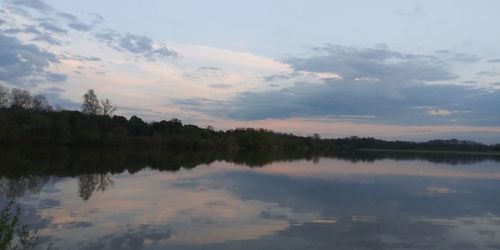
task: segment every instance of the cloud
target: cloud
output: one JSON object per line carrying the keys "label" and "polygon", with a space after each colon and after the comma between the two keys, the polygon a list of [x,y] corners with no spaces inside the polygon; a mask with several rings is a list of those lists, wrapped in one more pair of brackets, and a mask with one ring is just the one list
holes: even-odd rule
{"label": "cloud", "polygon": [[140,53],[149,52],[153,50],[153,45],[152,47],[153,41],[148,37],[144,36],[134,35],[129,33],[124,36],[122,36],[119,40],[119,45],[123,48],[127,49],[128,51],[136,53]]}
{"label": "cloud", "polygon": [[45,3],[44,1],[40,0],[15,0],[11,2],[15,5],[26,7],[42,12],[48,12],[53,10],[52,7]]}
{"label": "cloud", "polygon": [[53,37],[52,35],[46,32],[41,31],[34,25],[24,25],[23,28],[15,28],[9,29],[2,31],[8,34],[15,34],[22,33],[29,34],[33,35],[33,41],[40,41],[45,42],[51,45],[61,45],[61,42]]}
{"label": "cloud", "polygon": [[92,25],[86,24],[82,22],[71,22],[67,25],[70,27],[76,30],[81,31],[90,31],[92,29]]}
{"label": "cloud", "polygon": [[411,10],[405,11],[397,11],[396,14],[401,16],[408,17],[412,17],[417,16],[423,14],[423,10],[424,10],[423,6],[419,4],[416,4]]}
{"label": "cloud", "polygon": [[63,82],[67,80],[67,75],[55,73],[47,72],[45,75],[47,81],[52,82]]}
{"label": "cloud", "polygon": [[123,35],[111,30],[108,30],[97,33],[94,35],[97,39],[106,43],[111,47],[118,50],[122,50],[143,56],[149,59],[153,59],[156,57],[165,58],[178,56],[177,52],[163,45],[156,44],[152,39],[146,36],[141,35],[137,35],[129,33]]}
{"label": "cloud", "polygon": [[64,29],[53,24],[49,22],[43,21],[45,22],[40,22],[40,26],[46,30],[52,32],[60,34],[66,34],[67,32],[68,31]]}
{"label": "cloud", "polygon": [[204,67],[200,67],[199,66],[198,71],[220,71],[221,69],[217,67],[205,66]]}
{"label": "cloud", "polygon": [[58,12],[56,15],[64,19],[68,22],[68,27],[69,27],[77,31],[83,32],[87,32],[93,29],[105,19],[101,16],[97,14],[93,14],[93,19],[90,23],[86,23],[82,21],[77,17],[69,13],[62,12]]}
{"label": "cloud", "polygon": [[363,48],[347,47],[336,45],[328,45],[314,48],[313,49],[321,54],[305,58],[291,57],[283,60],[289,64],[297,71],[304,71],[321,73],[325,72],[329,72],[337,74],[346,79],[353,79],[363,77],[368,77],[393,81],[407,82],[418,81],[438,81],[455,79],[457,77],[448,71],[445,64],[440,62],[437,58],[431,55],[424,55],[406,54],[385,49],[377,48]]}
{"label": "cloud", "polygon": [[500,59],[491,59],[493,60],[488,60],[489,63],[500,63]]}
{"label": "cloud", "polygon": [[161,56],[167,57],[174,56],[172,57],[178,56],[176,52],[165,47],[161,47],[156,49],[153,46],[153,40],[146,36],[136,35],[128,33],[125,35],[120,37],[118,43],[120,47],[129,51],[133,53],[143,54],[147,56],[151,56],[155,54]]}
{"label": "cloud", "polygon": [[479,61],[481,58],[476,55],[470,54],[460,53],[454,52],[450,50],[436,50],[435,52],[439,58],[444,58],[445,60],[459,62],[466,63],[470,63]]}
{"label": "cloud", "polygon": [[293,76],[289,74],[273,74],[275,75],[271,75],[263,77],[263,80],[267,82],[279,81],[291,79]]}
{"label": "cloud", "polygon": [[79,110],[81,106],[81,104],[69,99],[62,97],[65,91],[64,89],[57,87],[52,87],[42,91],[41,93],[44,94],[49,102],[60,107],[64,109],[73,110]]}
{"label": "cloud", "polygon": [[[0,34],[0,81],[4,81],[12,84],[23,85],[29,83],[33,83],[33,80],[48,76],[49,78],[56,75],[47,70],[50,64],[59,62],[55,54],[46,51],[41,49],[35,45],[31,44],[24,44],[16,38],[7,36]],[[57,79],[61,80],[62,78],[58,75]]]}
{"label": "cloud", "polygon": [[101,61],[102,59],[98,57],[92,56],[86,56],[76,55],[68,58],[79,61]]}
{"label": "cloud", "polygon": [[[297,81],[292,85],[285,88],[270,90],[241,92],[224,102],[207,99],[176,99],[175,103],[188,110],[203,112],[219,117],[241,120],[283,119],[297,117],[319,117],[326,116],[339,118],[349,116],[354,120],[363,121],[355,117],[371,117],[370,121],[374,123],[434,125],[448,124],[455,125],[500,125],[500,118],[494,108],[500,105],[500,91],[495,91],[448,84],[428,84],[436,82],[453,82],[457,78],[443,62],[433,55],[424,55],[406,54],[381,48],[354,48],[330,45],[314,49],[318,54],[302,58],[288,58],[284,60],[294,69],[291,76],[303,71],[315,73],[336,73],[341,79],[323,79],[324,84]],[[278,81],[287,77],[273,76],[269,80]],[[432,109],[415,109],[423,106],[432,107]]]}
{"label": "cloud", "polygon": [[457,112],[458,111],[452,111],[444,109],[431,109],[426,112],[430,115],[437,116],[447,116]]}
{"label": "cloud", "polygon": [[495,71],[497,70],[484,70],[486,71],[481,71],[476,73],[476,76],[478,76],[493,77],[498,76],[498,72]]}
{"label": "cloud", "polygon": [[220,83],[216,84],[210,84],[209,87],[215,89],[228,89],[234,87],[230,84]]}

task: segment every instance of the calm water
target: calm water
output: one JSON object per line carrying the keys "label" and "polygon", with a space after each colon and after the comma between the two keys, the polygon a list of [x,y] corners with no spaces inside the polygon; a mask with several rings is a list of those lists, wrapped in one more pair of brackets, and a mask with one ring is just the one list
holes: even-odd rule
{"label": "calm water", "polygon": [[309,160],[287,156],[259,158],[255,155],[231,156],[224,160],[212,154],[158,155],[135,156],[131,155],[65,153],[37,156],[29,156],[28,160],[17,155],[5,157],[0,187],[2,197],[16,197],[24,212],[23,220],[38,230],[44,244],[51,241],[56,249],[385,249],[500,249],[500,162],[496,159],[483,159],[479,157],[435,156],[416,155],[317,157],[308,156]]}

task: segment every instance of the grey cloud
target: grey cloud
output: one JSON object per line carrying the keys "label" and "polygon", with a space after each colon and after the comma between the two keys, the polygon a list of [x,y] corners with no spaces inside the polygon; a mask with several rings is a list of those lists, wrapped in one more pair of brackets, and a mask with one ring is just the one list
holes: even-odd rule
{"label": "grey cloud", "polygon": [[61,74],[48,72],[45,75],[45,79],[46,77],[47,81],[54,82],[63,82],[67,80],[67,75],[63,74]]}
{"label": "grey cloud", "polygon": [[214,114],[218,116],[225,116],[224,113],[228,111],[227,116],[231,111],[227,105],[231,104],[226,102],[213,100],[206,98],[178,98],[171,101],[176,105],[178,105],[183,108],[187,110],[201,112],[210,113]]}
{"label": "grey cloud", "polygon": [[481,58],[476,55],[461,53],[454,52],[450,50],[438,50],[434,52],[440,57],[441,57],[446,60],[459,62],[468,63],[476,62],[480,60],[480,59]]}
{"label": "grey cloud", "polygon": [[102,59],[98,57],[92,56],[87,56],[75,55],[77,56],[73,56],[72,59],[80,61],[101,61]]}
{"label": "grey cloud", "polygon": [[221,69],[221,68],[209,66],[203,66],[205,67],[200,67],[199,66],[198,71],[220,71]]}
{"label": "grey cloud", "polygon": [[478,82],[479,81],[469,80],[468,81],[464,81],[461,83],[470,84],[477,84]]}
{"label": "grey cloud", "polygon": [[98,39],[107,42],[112,43],[116,42],[116,41],[120,36],[117,32],[110,30],[106,30],[95,34],[93,35]]}
{"label": "grey cloud", "polygon": [[119,46],[131,52],[136,53],[140,53],[150,55],[156,54],[161,56],[168,57],[173,56],[174,58],[178,54],[174,51],[165,47],[163,47],[156,49],[153,48],[153,41],[151,38],[144,36],[136,35],[128,33],[120,38],[119,42]]}
{"label": "grey cloud", "polygon": [[81,249],[115,249],[119,250],[130,249],[130,250],[150,248],[160,248],[156,245],[161,241],[165,241],[171,238],[174,234],[176,233],[167,226],[159,227],[156,228],[148,225],[142,225],[136,228],[131,228],[124,232],[117,232],[112,234],[106,235],[100,238],[95,242],[90,242],[86,244],[87,245]]}
{"label": "grey cloud", "polygon": [[42,12],[48,12],[53,10],[53,8],[41,0],[15,0],[11,2],[15,5],[26,7]]}
{"label": "grey cloud", "polygon": [[93,16],[94,16],[94,20],[93,23],[99,23],[104,21],[104,17],[98,14],[94,13]]}
{"label": "grey cloud", "polygon": [[199,67],[195,72],[189,73],[185,73],[184,75],[189,78],[199,80],[205,78],[218,79],[224,76],[225,74],[224,70],[220,68],[211,66],[202,66],[204,67]]}
{"label": "grey cloud", "polygon": [[493,60],[488,60],[489,63],[500,63],[500,59],[491,59]]}
{"label": "grey cloud", "polygon": [[169,57],[177,57],[177,52],[164,46],[161,46],[155,49],[154,43],[152,39],[146,36],[141,35],[137,35],[129,33],[123,35],[111,30],[104,31],[94,34],[94,37],[104,42],[109,46],[117,50],[123,51],[127,51],[135,54],[143,56],[149,59],[153,59],[156,57],[166,58]]}
{"label": "grey cloud", "polygon": [[153,50],[153,45],[152,47],[153,41],[148,37],[144,36],[134,35],[129,33],[124,36],[122,36],[119,40],[119,45],[123,48],[131,52],[138,53],[140,53],[149,52]]}
{"label": "grey cloud", "polygon": [[42,199],[41,201],[40,199],[39,205],[40,207],[45,209],[46,208],[51,208],[58,207],[62,204],[61,203],[59,200],[49,199]]}
{"label": "grey cloud", "polygon": [[323,54],[306,58],[291,57],[283,60],[289,64],[297,71],[326,72],[333,72],[338,74],[345,79],[353,79],[362,77],[366,77],[404,82],[417,81],[435,81],[455,79],[457,77],[446,70],[444,63],[438,63],[435,57],[427,55],[423,55],[405,54],[384,49],[370,48],[357,48],[329,45],[313,49],[319,52],[323,52]]}
{"label": "grey cloud", "polygon": [[[338,81],[322,85],[312,84],[299,84],[285,89],[262,92],[248,92],[240,93],[227,103],[208,100],[185,100],[175,102],[179,105],[187,109],[239,120],[256,120],[272,118],[308,117],[331,116],[340,118],[347,116],[375,116],[370,121],[376,123],[403,124],[456,124],[479,125],[500,125],[500,118],[493,107],[500,105],[500,91],[491,92],[484,90],[448,85],[404,85],[395,89],[391,89],[385,84],[373,84],[367,87],[363,84],[343,81]],[[454,112],[447,116],[431,116],[427,111],[413,108],[420,106],[430,106],[445,110],[466,112]],[[361,120],[354,118],[350,120]]]}
{"label": "grey cloud", "polygon": [[72,222],[63,223],[61,224],[63,229],[68,230],[76,229],[81,228],[92,227],[94,224],[90,222],[80,221],[70,221]]}
{"label": "grey cloud", "polygon": [[234,87],[230,84],[219,83],[217,84],[211,84],[208,86],[214,89],[228,89]]}
{"label": "grey cloud", "polygon": [[497,72],[494,70],[489,70],[485,71],[481,71],[476,73],[476,76],[480,76],[493,77],[498,76],[498,72]]}
{"label": "grey cloud", "polygon": [[45,90],[46,92],[55,93],[61,93],[65,92],[65,90],[59,87],[52,87],[50,88],[49,88]]}
{"label": "grey cloud", "polygon": [[[405,54],[384,49],[364,49],[330,46],[319,50],[328,53],[304,58],[289,58],[285,60],[297,71],[326,72],[334,72],[340,75],[342,79],[323,80],[323,84],[298,82],[286,88],[263,91],[243,92],[236,95],[229,101],[223,102],[206,99],[176,99],[175,103],[185,109],[237,120],[257,120],[270,118],[315,117],[327,116],[342,119],[347,117],[354,121],[362,121],[362,117],[371,117],[369,122],[389,124],[441,124],[500,125],[500,117],[494,107],[500,106],[500,90],[496,91],[453,85],[436,85],[427,84],[435,81],[452,80],[456,78],[439,59],[432,55],[421,55]],[[378,78],[378,81],[359,81],[360,77]],[[424,106],[429,107],[440,112],[430,112],[430,109],[417,109]]]}
{"label": "grey cloud", "polygon": [[75,21],[79,19],[75,16],[69,13],[61,12],[57,12],[56,15],[65,19],[68,21]]}
{"label": "grey cloud", "polygon": [[68,24],[68,26],[78,31],[89,31],[93,28],[92,25],[86,24],[82,22],[72,22]]}
{"label": "grey cloud", "polygon": [[41,21],[40,24],[41,27],[46,30],[52,32],[60,34],[66,34],[67,32],[68,31],[50,22],[46,21]]}
{"label": "grey cloud", "polygon": [[169,49],[165,47],[161,47],[153,51],[153,53],[158,55],[162,57],[176,57],[178,53],[173,50]]}
{"label": "grey cloud", "polygon": [[52,45],[61,45],[61,42],[53,37],[50,33],[40,31],[36,26],[32,25],[24,25],[23,28],[13,28],[5,30],[4,31],[5,33],[10,34],[14,34],[21,33],[30,34],[34,36],[33,41],[40,41],[45,42]]}
{"label": "grey cloud", "polygon": [[79,103],[63,97],[61,96],[65,91],[64,89],[57,87],[51,87],[41,92],[46,96],[46,97],[49,102],[63,109],[72,110],[79,110],[81,106],[81,104]]}
{"label": "grey cloud", "polygon": [[401,16],[408,17],[412,17],[417,16],[422,14],[424,9],[423,9],[422,5],[418,4],[411,9],[412,10],[404,11],[397,11],[396,14]]}
{"label": "grey cloud", "polygon": [[87,32],[93,29],[100,23],[105,19],[101,16],[97,14],[93,14],[93,19],[90,23],[86,23],[82,21],[77,17],[69,13],[62,12],[58,12],[56,15],[64,19],[68,22],[68,27],[81,32]]}
{"label": "grey cloud", "polygon": [[24,44],[14,37],[10,37],[0,34],[0,81],[5,81],[14,84],[21,84],[32,83],[34,78],[43,77],[50,72],[47,70],[50,64],[59,62],[56,55],[43,50],[32,44]]}
{"label": "grey cloud", "polygon": [[293,75],[277,74],[273,75],[271,75],[263,77],[263,80],[269,82],[274,81],[287,80],[293,78]]}

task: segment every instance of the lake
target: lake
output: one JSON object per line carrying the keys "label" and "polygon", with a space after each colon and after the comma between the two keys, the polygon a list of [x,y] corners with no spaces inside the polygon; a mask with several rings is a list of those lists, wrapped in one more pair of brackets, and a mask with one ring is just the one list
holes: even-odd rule
{"label": "lake", "polygon": [[211,152],[172,153],[90,152],[58,151],[57,152],[21,151],[1,152],[2,162],[0,189],[3,204],[10,197],[16,199],[23,212],[22,220],[38,231],[41,250],[51,241],[55,249],[500,249],[500,160],[491,156],[362,152],[326,155],[254,153],[237,153],[230,155]]}

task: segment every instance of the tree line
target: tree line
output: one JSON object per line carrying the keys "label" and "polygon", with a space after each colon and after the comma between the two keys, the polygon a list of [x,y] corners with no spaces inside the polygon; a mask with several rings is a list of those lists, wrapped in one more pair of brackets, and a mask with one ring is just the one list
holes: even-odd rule
{"label": "tree line", "polygon": [[372,138],[351,137],[335,139],[323,139],[317,134],[310,136],[300,136],[263,129],[245,128],[238,128],[225,131],[216,131],[211,126],[204,128],[189,124],[183,124],[181,120],[175,118],[168,120],[146,122],[136,116],[128,118],[114,114],[118,108],[109,99],[99,99],[94,90],[90,89],[82,97],[82,111],[72,111],[53,108],[43,95],[32,95],[26,90],[14,89],[10,90],[0,85],[0,145],[6,146],[19,145],[42,145],[91,147],[104,148],[138,147],[146,148],[241,150],[277,151],[282,150],[308,151],[313,150],[332,151],[366,149],[442,150],[483,151],[500,151],[500,144],[490,145],[469,141],[455,140],[434,140],[425,142],[388,141]]}

